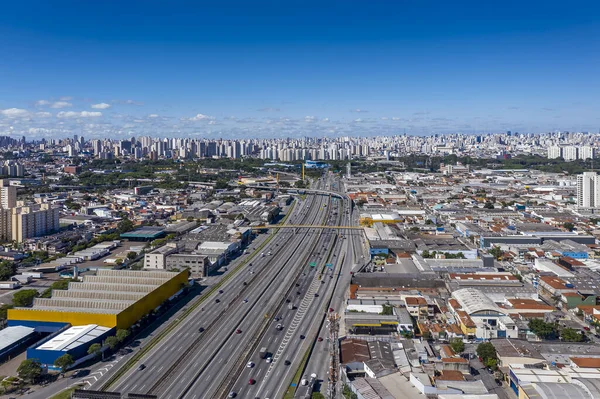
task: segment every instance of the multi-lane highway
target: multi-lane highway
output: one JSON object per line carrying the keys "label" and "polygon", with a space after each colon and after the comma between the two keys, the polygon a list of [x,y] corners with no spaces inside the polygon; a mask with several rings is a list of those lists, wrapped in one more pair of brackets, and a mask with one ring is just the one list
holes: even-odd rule
{"label": "multi-lane highway", "polygon": [[[273,318],[278,316],[287,305],[286,298],[297,306],[296,314],[311,314],[310,302],[306,298],[318,299],[314,293],[320,289],[314,282],[315,271],[302,271],[309,262],[319,262],[335,242],[333,232],[328,240],[317,231],[282,231],[277,232],[263,253],[256,258],[221,287],[221,292],[215,293],[173,330],[170,335],[151,350],[110,389],[121,392],[152,393],[162,398],[182,398],[219,397],[236,381],[241,365],[244,372],[245,360],[260,344],[259,340],[269,335]],[[329,197],[324,195],[309,195],[296,206],[287,222],[316,224],[336,222],[328,216],[337,205],[333,205]]]}

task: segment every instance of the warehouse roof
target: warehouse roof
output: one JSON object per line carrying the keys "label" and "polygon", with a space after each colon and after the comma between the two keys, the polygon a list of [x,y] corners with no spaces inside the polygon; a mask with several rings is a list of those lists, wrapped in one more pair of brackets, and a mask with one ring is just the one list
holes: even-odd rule
{"label": "warehouse roof", "polygon": [[70,328],[53,338],[37,347],[38,350],[68,351],[93,340],[104,334],[110,330],[110,328],[92,324],[90,325],[75,326]]}
{"label": "warehouse roof", "polygon": [[458,301],[462,308],[467,314],[471,315],[482,312],[506,313],[501,309],[488,297],[479,290],[472,288],[465,288],[453,292],[452,296]]}
{"label": "warehouse roof", "polygon": [[34,328],[22,326],[12,326],[4,329],[0,331],[0,352],[18,342],[22,339],[33,333],[35,330]]}
{"label": "warehouse roof", "polygon": [[160,227],[146,226],[127,233],[123,233],[119,236],[123,238],[144,239],[154,239],[159,238],[165,234],[164,229]]}

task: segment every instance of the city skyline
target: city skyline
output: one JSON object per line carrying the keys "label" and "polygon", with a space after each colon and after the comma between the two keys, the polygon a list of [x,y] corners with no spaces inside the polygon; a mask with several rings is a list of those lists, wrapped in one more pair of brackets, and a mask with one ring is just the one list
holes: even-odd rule
{"label": "city skyline", "polygon": [[[440,3],[435,5],[338,2],[279,5],[268,1],[250,5],[240,1],[224,6],[203,3],[177,7],[151,2],[106,3],[100,7],[72,2],[51,6],[43,2],[32,1],[8,5],[0,18],[0,32],[5,39],[0,45],[5,58],[0,68],[4,83],[0,94],[0,134],[37,138],[66,136],[75,133],[97,138],[145,135],[220,138],[326,136],[369,136],[401,134],[494,133],[509,130],[530,133],[553,131],[598,131],[600,119],[594,112],[600,104],[594,94],[600,83],[595,69],[600,30],[594,19],[600,8],[595,4],[580,8],[545,2],[504,2],[501,8],[467,1],[459,6]],[[28,12],[33,5],[39,10],[35,15]]]}

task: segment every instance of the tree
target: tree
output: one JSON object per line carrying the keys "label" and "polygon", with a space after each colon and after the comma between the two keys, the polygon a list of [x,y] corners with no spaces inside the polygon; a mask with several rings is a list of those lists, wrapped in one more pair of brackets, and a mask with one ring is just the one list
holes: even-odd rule
{"label": "tree", "polygon": [[496,370],[498,360],[495,358],[489,358],[485,360],[484,364],[487,368],[488,367],[493,370]]}
{"label": "tree", "polygon": [[137,255],[136,252],[132,251],[131,251],[127,253],[127,259],[131,260],[135,259]]}
{"label": "tree", "polygon": [[465,345],[462,339],[458,338],[454,338],[450,340],[450,346],[455,353],[462,353],[465,349]]}
{"label": "tree", "polygon": [[8,309],[12,309],[13,307],[12,305],[8,304],[2,304],[4,305],[0,305],[0,319],[6,320],[7,318],[7,313]]}
{"label": "tree", "polygon": [[120,259],[117,259],[115,263],[116,263],[117,266],[121,266],[124,262],[123,259],[119,258]]}
{"label": "tree", "polygon": [[106,337],[105,344],[112,350],[113,350],[118,346],[119,342],[117,337],[115,336],[111,336],[107,338]]}
{"label": "tree", "polygon": [[116,337],[119,343],[121,343],[125,341],[130,334],[129,330],[125,329],[118,329],[116,333]]}
{"label": "tree", "polygon": [[488,201],[484,204],[484,208],[487,209],[494,209],[494,206],[492,202]]}
{"label": "tree", "polygon": [[26,359],[20,364],[17,370],[18,376],[25,381],[30,383],[34,383],[38,380],[42,373],[42,367],[40,361],[37,359]]}
{"label": "tree", "polygon": [[125,218],[119,222],[117,226],[117,232],[120,233],[125,233],[129,231],[133,230],[134,226],[133,222],[126,218]]}
{"label": "tree", "polygon": [[575,225],[573,223],[569,222],[565,222],[562,227],[569,231],[573,231],[575,227]]}
{"label": "tree", "polygon": [[100,355],[102,346],[101,345],[100,343],[95,343],[89,346],[87,353],[91,355],[92,354],[96,357],[98,357]]}
{"label": "tree", "polygon": [[477,355],[484,360],[484,362],[488,360],[489,359],[496,359],[497,355],[496,350],[492,343],[488,342],[484,342],[484,343],[479,344],[476,350]]}
{"label": "tree", "polygon": [[194,217],[193,216],[189,216],[187,219],[188,222],[192,222],[194,221]]}
{"label": "tree", "polygon": [[551,323],[547,323],[540,319],[533,319],[529,321],[528,326],[529,329],[540,338],[545,339],[552,339],[556,337],[557,333],[555,326]]}
{"label": "tree", "polygon": [[5,281],[9,279],[16,273],[16,268],[14,264],[14,263],[5,260],[0,262],[0,279],[1,281]]}
{"label": "tree", "polygon": [[33,299],[39,295],[37,290],[33,289],[27,289],[25,290],[21,290],[16,292],[13,296],[13,302],[14,306],[21,307],[27,307],[33,305]]}
{"label": "tree", "polygon": [[342,393],[345,398],[348,399],[356,399],[358,398],[356,394],[353,392],[352,391],[348,385],[344,384]]}
{"label": "tree", "polygon": [[382,306],[382,310],[381,314],[384,315],[393,315],[393,306],[388,304],[383,304]]}
{"label": "tree", "polygon": [[499,259],[503,254],[503,252],[501,248],[496,246],[493,246],[489,251],[488,249],[488,253],[492,255],[497,259]]}
{"label": "tree", "polygon": [[325,399],[325,396],[320,392],[313,392],[311,398],[314,399]]}
{"label": "tree", "polygon": [[74,360],[72,356],[70,354],[66,353],[54,360],[54,366],[55,366],[61,369],[61,373],[63,373],[70,367],[74,364]]}
{"label": "tree", "polygon": [[584,337],[583,334],[579,333],[575,330],[571,328],[564,328],[560,333],[560,335],[563,341],[572,342],[580,342],[584,341]]}

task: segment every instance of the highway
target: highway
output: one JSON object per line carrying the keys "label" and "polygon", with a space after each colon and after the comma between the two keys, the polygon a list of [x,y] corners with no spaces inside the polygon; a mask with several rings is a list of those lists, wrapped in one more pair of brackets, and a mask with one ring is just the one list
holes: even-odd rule
{"label": "highway", "polygon": [[[273,323],[253,352],[245,361],[251,360],[255,363],[255,367],[244,367],[230,391],[244,398],[278,398],[284,395],[306,352],[313,345],[325,351],[325,356],[321,360],[326,367],[330,363],[327,354],[327,334],[318,334],[329,307],[330,298],[333,294],[341,276],[346,272],[348,284],[353,256],[348,256],[353,250],[351,240],[345,238],[346,232],[336,232],[324,231],[320,237],[318,248],[323,256],[311,276],[309,267],[304,284],[308,286],[308,291],[303,291],[304,297],[298,310],[290,310],[283,306],[277,313],[284,319],[278,322],[284,324],[284,331],[278,331],[275,327],[277,323]],[[346,213],[349,203],[336,198],[331,208],[337,215],[330,215],[329,225],[344,225],[352,217]],[[264,346],[273,357],[272,364],[260,359],[259,351]],[[333,268],[326,268],[324,263],[331,263]],[[320,343],[317,339],[319,337],[323,338]]]}
{"label": "highway", "polygon": [[[321,326],[318,335],[323,338],[323,342],[314,341],[311,354],[304,370],[303,377],[310,382],[310,375],[314,373],[317,377],[313,387],[300,385],[297,389],[294,397],[299,398],[310,398],[313,391],[318,391],[327,397],[329,385],[328,381],[330,361],[329,323],[324,321]],[[346,232],[347,241],[346,239],[345,257],[338,276],[337,283],[330,298],[329,307],[338,312],[343,312],[347,292],[352,276],[350,272],[356,272],[361,266],[367,257],[365,253],[364,237],[361,232],[351,231]],[[349,225],[358,225],[358,212],[352,212],[347,219]],[[337,385],[337,392],[339,397],[340,385]],[[345,335],[343,331],[339,331],[340,337]]]}
{"label": "highway", "polygon": [[[265,312],[270,318],[286,296],[291,283],[295,281],[300,269],[297,264],[307,264],[311,254],[310,248],[314,247],[318,234],[310,230],[299,233],[279,231],[264,251],[266,256],[254,259],[251,266],[246,267],[234,276],[221,288],[223,292],[212,295],[203,306],[198,308],[139,362],[147,367],[141,371],[136,366],[126,373],[111,389],[119,392],[152,393],[165,398],[188,397],[210,397],[237,361],[246,346],[252,342],[252,338],[266,319]],[[318,224],[323,222],[328,209],[329,197],[310,195],[295,208],[287,222],[294,223],[298,222]],[[209,386],[198,390],[195,385],[210,382]],[[309,287],[301,284],[301,290]]]}

